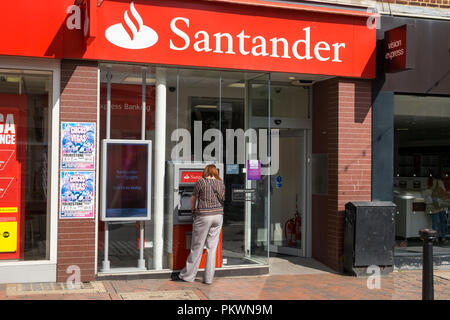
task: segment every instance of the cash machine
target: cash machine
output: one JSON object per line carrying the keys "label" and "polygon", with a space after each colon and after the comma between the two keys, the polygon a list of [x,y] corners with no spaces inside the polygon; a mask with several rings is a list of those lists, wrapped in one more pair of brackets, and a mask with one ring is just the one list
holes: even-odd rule
{"label": "cash machine", "polygon": [[[190,202],[196,181],[202,177],[203,171],[206,165],[211,164],[216,165],[220,176],[223,180],[223,164],[211,162],[177,162],[169,161],[167,171],[168,201],[166,208],[166,225],[168,229],[165,233],[166,237],[166,251],[168,255],[169,264],[172,264],[172,270],[180,270],[184,268],[188,256],[190,252],[190,247],[192,236],[192,226],[193,220]],[[216,267],[222,267],[222,232],[221,232],[218,246],[216,254]],[[203,254],[199,268],[204,268],[206,256],[206,250]]]}

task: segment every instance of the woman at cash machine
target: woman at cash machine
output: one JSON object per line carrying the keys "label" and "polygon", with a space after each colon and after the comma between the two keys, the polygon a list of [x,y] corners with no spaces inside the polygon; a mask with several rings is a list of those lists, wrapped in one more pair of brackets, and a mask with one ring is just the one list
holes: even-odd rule
{"label": "woman at cash machine", "polygon": [[191,248],[190,253],[187,259],[185,268],[179,273],[179,278],[184,281],[190,282],[194,281],[198,270],[204,248],[207,252],[203,282],[207,284],[211,284],[214,278],[215,266],[215,259],[218,243],[223,221],[223,205],[225,197],[225,186],[223,182],[220,178],[216,166],[211,164],[206,166],[200,179],[196,182],[191,199],[191,207],[193,214],[193,226]]}

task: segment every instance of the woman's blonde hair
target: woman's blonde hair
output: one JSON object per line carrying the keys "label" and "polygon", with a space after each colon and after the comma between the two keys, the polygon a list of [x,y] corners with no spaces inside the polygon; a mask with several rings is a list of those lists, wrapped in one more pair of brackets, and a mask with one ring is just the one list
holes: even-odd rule
{"label": "woman's blonde hair", "polygon": [[209,164],[211,165],[207,165],[204,170],[203,173],[202,177],[204,178],[212,176],[215,178],[219,180],[221,180],[221,179],[218,173],[218,170],[214,164]]}

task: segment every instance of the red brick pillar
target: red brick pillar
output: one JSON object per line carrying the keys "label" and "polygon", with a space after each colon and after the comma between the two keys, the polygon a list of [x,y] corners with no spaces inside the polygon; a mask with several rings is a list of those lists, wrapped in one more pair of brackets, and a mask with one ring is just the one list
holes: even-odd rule
{"label": "red brick pillar", "polygon": [[[97,122],[97,94],[98,66],[97,62],[80,61],[72,60],[63,60],[61,63],[61,85],[60,108],[60,121],[87,122]],[[82,282],[95,280],[95,219],[58,219],[58,226],[57,282],[66,282],[67,278],[72,274],[67,273],[67,267],[74,265],[80,268],[80,274]],[[98,142],[97,144],[97,157],[98,155]]]}
{"label": "red brick pillar", "polygon": [[313,144],[312,149],[313,155],[318,153],[327,154],[328,160],[328,195],[313,195],[313,217],[312,224],[313,238],[312,253],[315,258],[337,271],[342,271],[344,228],[344,218],[345,204],[350,201],[371,201],[371,169],[372,123],[371,82],[367,80],[343,79],[335,78],[314,85],[313,118]]}

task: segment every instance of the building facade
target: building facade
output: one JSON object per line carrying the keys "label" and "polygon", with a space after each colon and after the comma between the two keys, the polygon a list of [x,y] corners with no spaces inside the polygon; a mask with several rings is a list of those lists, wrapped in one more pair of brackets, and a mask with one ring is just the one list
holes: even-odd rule
{"label": "building facade", "polygon": [[[440,238],[445,238],[448,233],[448,204],[444,202],[441,216],[430,208],[430,202],[427,196],[431,188],[429,183],[433,177],[441,180],[449,191],[449,182],[448,143],[447,134],[449,123],[448,113],[450,109],[448,67],[450,54],[448,37],[450,25],[449,20],[443,20],[393,16],[381,16],[381,27],[377,33],[378,50],[377,77],[373,83],[373,164],[372,199],[392,201],[397,204],[395,261],[398,267],[420,267],[422,263],[421,250],[422,243],[418,236],[419,229],[430,228],[436,229]],[[445,240],[435,243],[434,257],[436,267],[448,264],[450,251]],[[399,58],[390,59],[390,49],[385,47],[391,43],[399,44],[392,51],[402,53]]]}
{"label": "building facade", "polygon": [[[194,181],[205,164],[216,163],[227,187],[224,222],[217,261],[218,271],[227,274],[259,274],[268,272],[271,252],[315,258],[336,270],[342,271],[344,205],[350,201],[392,200],[388,197],[378,197],[377,165],[383,161],[374,156],[374,135],[379,129],[373,116],[372,104],[379,81],[376,71],[377,23],[381,17],[365,5],[256,1],[65,1],[54,4],[19,2],[1,4],[3,41],[0,45],[1,165],[0,225],[3,236],[0,253],[0,282],[64,282],[76,276],[82,281],[122,275],[165,276],[181,268],[188,251],[191,236],[190,213],[185,208]],[[19,28],[14,21],[19,15],[22,23]]]}

